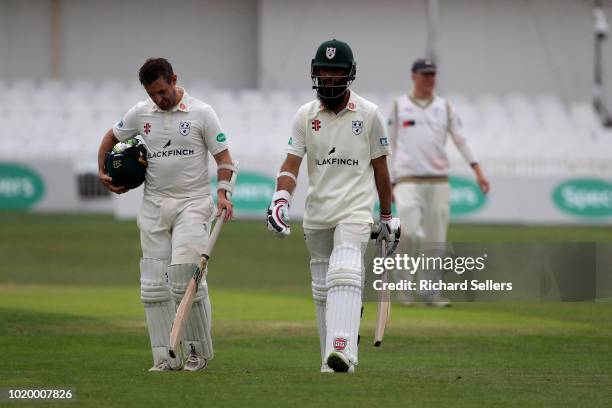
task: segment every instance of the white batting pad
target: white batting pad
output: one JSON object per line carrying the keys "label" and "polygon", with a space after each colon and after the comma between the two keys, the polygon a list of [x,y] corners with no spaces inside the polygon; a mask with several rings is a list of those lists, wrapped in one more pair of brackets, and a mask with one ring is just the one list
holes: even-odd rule
{"label": "white batting pad", "polygon": [[[195,352],[200,356],[209,360],[213,358],[213,346],[211,336],[211,307],[205,280],[203,278],[196,293],[186,326],[182,342],[184,350],[187,354],[190,352]],[[168,267],[170,290],[177,305],[180,303],[194,272],[197,264],[174,264]]]}
{"label": "white batting pad", "polygon": [[310,269],[312,277],[312,293],[316,310],[316,316],[320,341],[321,358],[325,358],[326,330],[326,307],[327,291],[326,276],[328,268],[328,259],[311,259],[310,264]]}
{"label": "white batting pad", "polygon": [[327,277],[327,287],[330,289],[335,286],[355,286],[361,289],[362,253],[358,246],[351,244],[342,244],[334,247],[329,262],[329,269]]}
{"label": "white batting pad", "polygon": [[360,248],[351,244],[343,244],[335,247],[331,254],[327,279],[328,290],[326,315],[327,329],[325,357],[334,351],[342,352],[348,357],[352,364],[357,365],[358,344],[357,346],[362,300],[362,254]]}
{"label": "white batting pad", "polygon": [[167,262],[169,261],[149,258],[144,258],[140,260],[141,282],[141,300],[144,306],[148,330],[153,354],[154,365],[159,364],[162,360],[167,360],[172,368],[176,369],[180,368],[181,363],[179,358],[171,359],[168,352],[169,338],[175,314],[175,305],[167,285]]}

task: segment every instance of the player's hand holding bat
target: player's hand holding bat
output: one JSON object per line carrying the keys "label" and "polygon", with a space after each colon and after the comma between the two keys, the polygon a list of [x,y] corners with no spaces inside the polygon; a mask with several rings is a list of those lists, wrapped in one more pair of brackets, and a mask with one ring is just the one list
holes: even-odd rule
{"label": "player's hand holding bat", "polygon": [[233,205],[229,198],[227,197],[225,193],[220,192],[218,195],[217,204],[217,212],[216,217],[222,217],[224,223],[232,219],[233,219]]}
{"label": "player's hand holding bat", "polygon": [[401,233],[401,228],[400,219],[396,217],[385,217],[381,215],[380,222],[374,226],[372,233],[372,239],[376,239],[377,245],[380,245],[383,240],[387,242],[386,251],[386,256],[389,256],[393,254],[397,248],[399,244]]}

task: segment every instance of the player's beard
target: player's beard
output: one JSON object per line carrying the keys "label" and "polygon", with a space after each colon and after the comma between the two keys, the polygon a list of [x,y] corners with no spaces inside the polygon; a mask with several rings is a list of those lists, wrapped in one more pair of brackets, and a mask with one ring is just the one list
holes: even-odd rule
{"label": "player's beard", "polygon": [[343,103],[344,103],[350,91],[345,88],[344,91],[341,91],[340,95],[328,97],[322,97],[317,91],[317,98],[325,108],[334,111]]}

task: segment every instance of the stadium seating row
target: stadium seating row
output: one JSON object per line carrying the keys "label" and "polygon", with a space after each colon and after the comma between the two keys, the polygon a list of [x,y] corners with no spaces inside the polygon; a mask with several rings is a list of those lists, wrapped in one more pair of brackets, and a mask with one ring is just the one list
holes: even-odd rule
{"label": "stadium seating row", "polygon": [[[455,104],[463,122],[465,131],[482,162],[492,171],[504,173],[549,173],[610,172],[612,168],[612,131],[602,128],[589,103],[584,102],[564,103],[555,97],[547,95],[531,98],[518,94],[502,96],[487,95],[471,98],[461,95],[448,95],[449,100]],[[89,81],[77,81],[70,83],[59,81],[17,81],[9,83],[0,80],[0,136],[2,140],[2,155],[21,157],[60,156],[73,158],[79,168],[94,166],[99,139],[122,115],[134,103],[147,97],[143,89],[137,84],[126,84],[120,81],[107,81],[100,83]],[[227,132],[235,155],[262,155],[282,156],[294,113],[299,106],[314,97],[312,91],[270,91],[250,90],[232,91],[215,89],[205,82],[190,84],[187,88],[191,94],[211,104],[218,114]],[[359,92],[378,104],[385,115],[389,112],[394,94],[371,92]],[[450,147],[449,153],[453,166],[463,166],[456,149]]]}

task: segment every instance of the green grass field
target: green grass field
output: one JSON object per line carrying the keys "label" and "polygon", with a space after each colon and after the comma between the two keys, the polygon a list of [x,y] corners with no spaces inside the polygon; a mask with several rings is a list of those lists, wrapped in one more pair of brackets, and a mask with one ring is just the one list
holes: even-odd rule
{"label": "green grass field", "polygon": [[[225,227],[210,265],[209,287],[213,306],[215,357],[203,373],[180,372],[148,373],[151,359],[138,286],[139,240],[134,222],[117,222],[106,216],[33,215],[0,213],[0,348],[5,352],[0,373],[0,388],[72,388],[77,396],[74,402],[13,402],[9,406],[212,406],[454,406],[612,406],[612,303],[458,303],[446,310],[393,305],[392,318],[381,349],[370,346],[374,327],[375,304],[367,304],[361,332],[360,365],[355,375],[319,374],[320,361],[306,250],[298,227],[290,238],[281,242],[268,235],[262,222],[235,222]],[[601,228],[549,228],[551,227],[451,226],[450,240],[475,242],[612,241],[609,230]]]}

